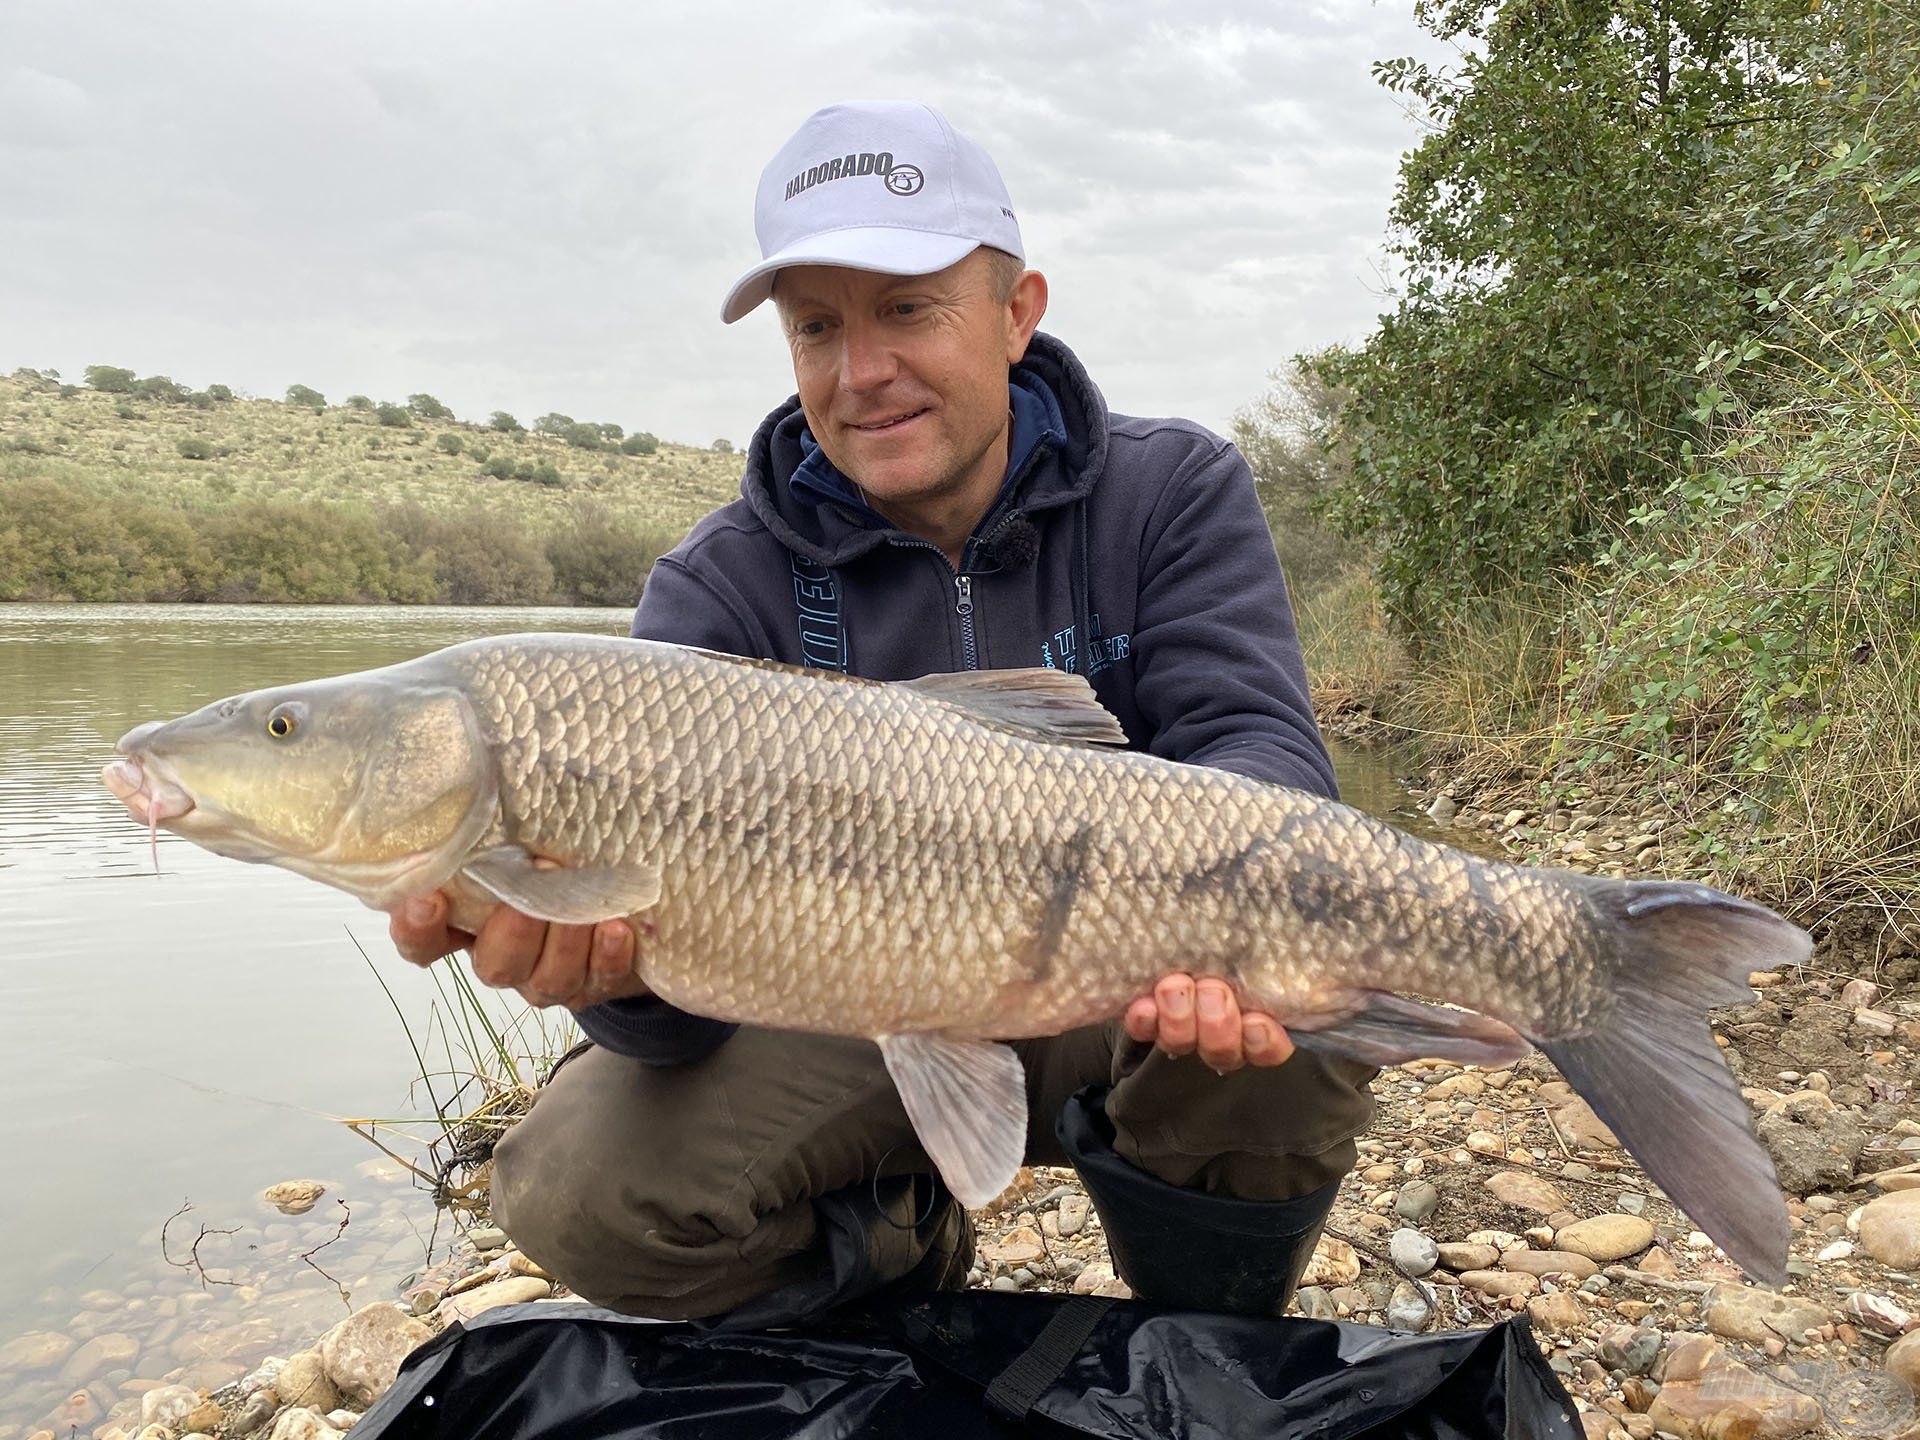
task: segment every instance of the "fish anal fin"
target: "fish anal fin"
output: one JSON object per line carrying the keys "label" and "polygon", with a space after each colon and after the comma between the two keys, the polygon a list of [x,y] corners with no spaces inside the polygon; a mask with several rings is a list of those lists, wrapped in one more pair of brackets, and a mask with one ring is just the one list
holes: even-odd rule
{"label": "fish anal fin", "polygon": [[552,923],[586,924],[633,915],[659,902],[662,878],[655,868],[643,865],[577,868],[539,865],[522,846],[498,846],[470,858],[459,872],[503,902],[526,914]]}
{"label": "fish anal fin", "polygon": [[878,1036],[882,1055],[918,1137],[957,1199],[972,1209],[988,1204],[1007,1188],[1024,1159],[1027,1136],[1027,1105],[1024,1073],[1017,1055],[1007,1045],[923,1033]]}
{"label": "fish anal fin", "polygon": [[1321,1024],[1318,1017],[1294,1017],[1284,1022],[1296,1046],[1337,1054],[1374,1065],[1390,1065],[1417,1058],[1433,1058],[1480,1065],[1504,1065],[1518,1060],[1532,1048],[1528,1040],[1510,1026],[1476,1012],[1446,1008],[1381,992],[1365,992],[1352,1010],[1334,1013]]}
{"label": "fish anal fin", "polygon": [[960,672],[930,675],[899,683],[963,711],[982,723],[1050,742],[1095,745],[1124,745],[1127,739],[1115,716],[1100,703],[1084,676],[1044,667]]}

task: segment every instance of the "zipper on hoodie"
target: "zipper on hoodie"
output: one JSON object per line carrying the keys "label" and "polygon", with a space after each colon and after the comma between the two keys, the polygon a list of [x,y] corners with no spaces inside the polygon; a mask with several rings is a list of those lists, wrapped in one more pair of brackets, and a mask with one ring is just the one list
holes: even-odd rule
{"label": "zipper on hoodie", "polygon": [[955,608],[960,620],[963,664],[966,670],[979,669],[971,577],[964,573],[954,575]]}

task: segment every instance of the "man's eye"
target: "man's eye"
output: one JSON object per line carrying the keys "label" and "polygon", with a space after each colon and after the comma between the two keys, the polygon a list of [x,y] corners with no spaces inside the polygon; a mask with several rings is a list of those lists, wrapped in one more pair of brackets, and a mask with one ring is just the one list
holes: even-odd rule
{"label": "man's eye", "polygon": [[802,323],[797,329],[797,333],[805,337],[814,338],[824,334],[826,330],[826,322],[817,320]]}
{"label": "man's eye", "polygon": [[903,316],[912,315],[922,308],[918,302],[896,302],[892,308],[895,314]]}

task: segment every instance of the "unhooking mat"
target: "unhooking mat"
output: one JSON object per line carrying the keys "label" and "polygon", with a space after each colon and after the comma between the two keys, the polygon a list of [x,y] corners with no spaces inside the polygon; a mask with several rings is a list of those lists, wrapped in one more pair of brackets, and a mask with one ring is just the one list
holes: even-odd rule
{"label": "unhooking mat", "polygon": [[354,1440],[779,1440],[877,1436],[919,1440],[1000,1440],[1017,1435],[1145,1440],[1582,1440],[1571,1400],[1545,1363],[1522,1315],[1484,1330],[1414,1335],[1343,1323],[1222,1316],[1091,1298],[968,1291],[850,1309],[801,1328],[733,1331],[708,1325],[650,1322],[579,1304],[538,1304],[499,1308],[440,1335],[409,1357],[395,1386],[355,1425]]}

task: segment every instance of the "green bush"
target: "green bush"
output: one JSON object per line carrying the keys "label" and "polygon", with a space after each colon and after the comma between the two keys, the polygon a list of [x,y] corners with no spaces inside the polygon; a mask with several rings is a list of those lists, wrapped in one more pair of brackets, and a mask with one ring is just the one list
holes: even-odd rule
{"label": "green bush", "polygon": [[325,396],[320,392],[303,384],[294,384],[287,389],[285,399],[288,404],[317,411],[325,410],[326,406]]}
{"label": "green bush", "polygon": [[722,438],[713,441],[711,448],[714,453],[732,455],[735,451],[734,444],[728,439]]}
{"label": "green bush", "polygon": [[638,432],[624,437],[619,447],[623,454],[632,455],[650,455],[656,453],[659,443],[656,437],[646,432]]}
{"label": "green bush", "polygon": [[655,561],[669,550],[678,538],[666,531],[624,520],[596,500],[575,504],[568,521],[549,534],[545,547],[557,587],[566,598],[578,604],[620,606],[634,605]]}
{"label": "green bush", "polygon": [[488,458],[482,466],[483,473],[493,478],[502,479],[514,478],[516,471],[515,463],[507,456],[499,455]]}
{"label": "green bush", "polygon": [[493,430],[504,433],[522,432],[525,428],[511,413],[496,409],[489,418],[488,427]]}
{"label": "green bush", "polygon": [[461,454],[464,446],[461,436],[447,431],[436,436],[435,445],[443,453],[451,456]]}
{"label": "green bush", "polygon": [[135,374],[131,369],[101,365],[90,365],[85,368],[84,375],[86,383],[90,388],[104,393],[123,394],[132,393],[135,383]]}
{"label": "green bush", "polygon": [[600,450],[604,442],[599,426],[577,423],[567,427],[562,434],[567,444],[573,447],[588,450]]}
{"label": "green bush", "polygon": [[565,483],[562,473],[551,462],[543,461],[534,467],[528,478],[535,484],[550,487],[559,487]]}
{"label": "green bush", "polygon": [[180,457],[191,460],[207,460],[214,456],[214,447],[211,442],[200,438],[183,438],[176,442],[176,449]]}
{"label": "green bush", "polygon": [[164,403],[180,403],[191,393],[187,387],[164,375],[156,375],[137,380],[132,387],[136,395]]}
{"label": "green bush", "polygon": [[374,402],[367,396],[363,394],[354,394],[347,397],[345,404],[346,408],[362,412],[371,411],[374,407]]}
{"label": "green bush", "polygon": [[191,393],[187,398],[187,403],[197,410],[212,410],[216,403],[215,399],[208,391],[197,391]]}
{"label": "green bush", "polygon": [[408,408],[415,416],[424,420],[446,420],[454,418],[452,410],[430,394],[416,393],[408,397]]}
{"label": "green bush", "polygon": [[594,427],[599,431],[602,438],[607,441],[617,443],[623,439],[625,433],[623,427],[617,423],[603,422]]}
{"label": "green bush", "polygon": [[557,435],[565,435],[576,423],[572,417],[556,412],[550,412],[540,417],[535,423],[534,428],[538,433]]}
{"label": "green bush", "polygon": [[413,417],[410,411],[404,407],[388,403],[383,403],[378,406],[376,411],[378,422],[382,426],[396,428],[406,428],[411,426]]}
{"label": "green bush", "polygon": [[234,396],[232,390],[227,385],[215,383],[208,386],[205,393],[215,401],[224,403],[233,401]]}

